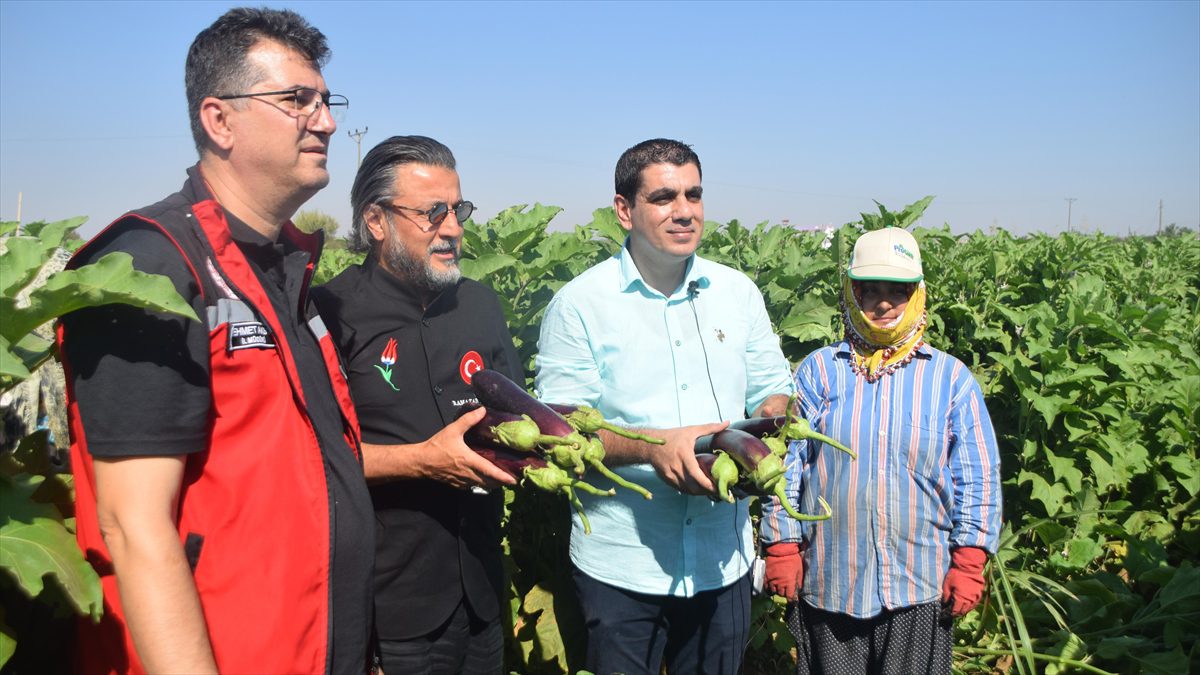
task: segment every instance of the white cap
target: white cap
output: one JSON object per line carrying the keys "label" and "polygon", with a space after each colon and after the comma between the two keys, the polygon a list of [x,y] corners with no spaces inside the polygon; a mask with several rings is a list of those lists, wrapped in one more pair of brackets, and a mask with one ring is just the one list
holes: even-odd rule
{"label": "white cap", "polygon": [[851,279],[905,282],[917,282],[923,280],[923,271],[919,248],[913,235],[903,228],[890,227],[865,233],[859,237],[855,244],[847,273]]}

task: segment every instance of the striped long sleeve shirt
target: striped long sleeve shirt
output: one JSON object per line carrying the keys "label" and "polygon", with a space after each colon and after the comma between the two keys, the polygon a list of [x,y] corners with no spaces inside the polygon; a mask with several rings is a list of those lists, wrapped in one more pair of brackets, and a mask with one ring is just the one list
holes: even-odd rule
{"label": "striped long sleeve shirt", "polygon": [[872,383],[850,369],[850,346],[843,342],[814,351],[797,369],[794,376],[804,414],[813,428],[856,450],[858,459],[816,441],[792,442],[788,452],[787,495],[802,513],[819,513],[817,496],[826,498],[834,514],[826,521],[798,522],[786,516],[777,500],[763,501],[762,543],[805,542],[805,574],[801,597],[811,606],[860,618],[938,600],[950,562],[949,549],[966,545],[996,551],[1001,521],[999,463],[995,436],[980,388],[968,368],[955,357],[923,345],[908,365]]}

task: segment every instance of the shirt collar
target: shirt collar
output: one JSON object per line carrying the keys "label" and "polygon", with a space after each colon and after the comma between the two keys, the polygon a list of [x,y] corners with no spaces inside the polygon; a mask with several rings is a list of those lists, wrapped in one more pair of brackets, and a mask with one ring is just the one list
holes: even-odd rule
{"label": "shirt collar", "polygon": [[[619,268],[619,283],[621,292],[631,292],[637,284],[647,292],[651,294],[662,296],[659,291],[649,286],[644,280],[629,250],[630,240],[628,236],[617,256]],[[709,287],[710,283],[709,277],[700,270],[704,266],[696,264],[699,259],[694,252],[688,259],[682,284],[666,299],[681,299],[694,282],[697,289],[705,289]]]}

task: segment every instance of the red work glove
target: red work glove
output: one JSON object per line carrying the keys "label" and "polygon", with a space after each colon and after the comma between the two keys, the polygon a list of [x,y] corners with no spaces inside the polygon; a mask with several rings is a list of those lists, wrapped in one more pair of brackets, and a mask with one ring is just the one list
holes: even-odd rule
{"label": "red work glove", "polygon": [[803,581],[803,564],[800,546],[797,542],[783,542],[770,545],[766,549],[764,584],[766,589],[791,601],[798,600]]}
{"label": "red work glove", "polygon": [[987,556],[983,549],[975,547],[960,547],[951,550],[951,566],[944,581],[942,599],[943,605],[949,605],[953,617],[961,617],[971,611],[981,600],[985,584],[983,571]]}

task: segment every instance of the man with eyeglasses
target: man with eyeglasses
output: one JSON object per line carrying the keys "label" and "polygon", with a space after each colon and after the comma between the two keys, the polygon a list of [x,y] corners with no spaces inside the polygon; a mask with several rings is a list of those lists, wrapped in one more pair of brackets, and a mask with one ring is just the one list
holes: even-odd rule
{"label": "man with eyeglasses", "polygon": [[394,136],[374,147],[363,159],[352,188],[353,248],[368,252],[363,264],[350,267],[313,294],[343,358],[362,426],[364,467],[376,509],[377,531],[375,622],[384,673],[499,674],[502,666],[501,597],[504,589],[499,527],[503,498],[498,486],[514,484],[512,478],[466,447],[462,435],[484,415],[469,383],[473,374],[487,367],[523,384],[525,376],[496,295],[484,285],[461,277],[459,263],[464,223],[475,207],[462,198],[455,158],[445,145],[423,136]]}
{"label": "man with eyeglasses", "polygon": [[83,310],[64,317],[59,340],[68,374],[78,541],[103,582],[105,606],[101,623],[82,622],[75,652],[80,672],[279,673],[365,673],[368,668],[374,536],[372,507],[359,456],[359,428],[331,341],[307,295],[308,282],[320,252],[322,235],[303,235],[288,220],[299,207],[328,183],[327,150],[346,99],[329,93],[319,69],[330,55],[324,36],[293,11],[232,9],[196,37],[186,58],[185,81],[192,131],[200,157],[179,193],[119,218],[78,252],[75,267],[115,251],[128,255],[138,270],[167,276],[200,321],[122,305]]}

